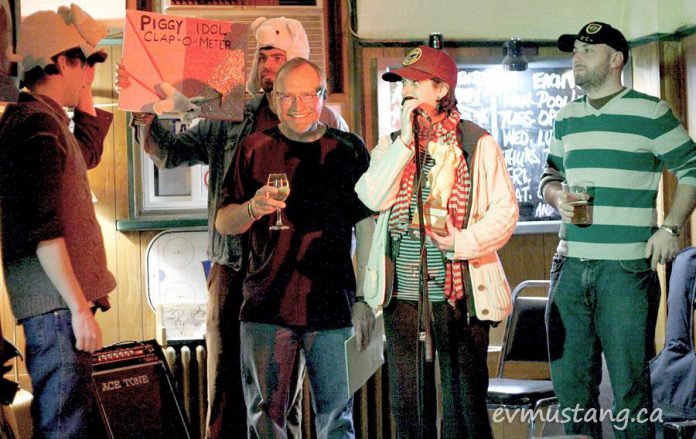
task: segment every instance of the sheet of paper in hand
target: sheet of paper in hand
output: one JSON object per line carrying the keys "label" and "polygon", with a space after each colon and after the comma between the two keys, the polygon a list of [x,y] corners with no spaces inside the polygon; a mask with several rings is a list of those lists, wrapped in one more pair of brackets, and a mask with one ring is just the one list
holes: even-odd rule
{"label": "sheet of paper in hand", "polygon": [[214,119],[243,120],[245,77],[245,50],[247,46],[248,25],[216,20],[208,20],[138,11],[128,10],[126,14],[122,62],[129,74],[130,85],[121,89],[118,106],[121,110],[159,113],[185,113],[194,109],[194,105],[200,107],[200,116]]}
{"label": "sheet of paper in hand", "polygon": [[380,310],[376,315],[375,325],[366,349],[362,351],[358,349],[357,336],[353,335],[344,342],[345,348],[346,369],[348,378],[347,389],[348,395],[352,395],[360,389],[374,374],[384,363],[384,347],[385,339],[383,314]]}

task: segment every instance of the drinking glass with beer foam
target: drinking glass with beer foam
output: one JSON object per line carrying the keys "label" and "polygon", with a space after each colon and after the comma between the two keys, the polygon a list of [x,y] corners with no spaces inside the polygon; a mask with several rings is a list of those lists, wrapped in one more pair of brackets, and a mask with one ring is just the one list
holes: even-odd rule
{"label": "drinking glass with beer foam", "polygon": [[591,191],[595,184],[587,181],[582,181],[578,182],[562,182],[562,191],[565,193],[566,203],[574,207],[571,223],[582,227],[591,225],[593,220],[593,207],[591,203]]}
{"label": "drinking glass with beer foam", "polygon": [[[269,173],[267,184],[276,188],[278,192],[270,196],[279,201],[285,201],[289,195],[290,189],[288,180],[286,174],[282,173]],[[282,223],[281,210],[280,208],[276,208],[276,213],[277,219],[275,224],[269,227],[269,230],[285,230],[290,228]]]}

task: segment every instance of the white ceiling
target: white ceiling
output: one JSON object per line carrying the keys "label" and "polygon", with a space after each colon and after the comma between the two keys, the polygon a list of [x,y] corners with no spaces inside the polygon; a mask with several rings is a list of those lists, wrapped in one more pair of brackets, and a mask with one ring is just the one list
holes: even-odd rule
{"label": "white ceiling", "polygon": [[604,21],[620,29],[629,40],[659,33],[673,33],[677,28],[696,25],[696,0],[456,0],[357,0],[358,36],[365,39],[384,40],[404,40],[425,39],[430,32],[441,32],[446,40],[499,40],[514,37],[536,40],[555,40],[561,33],[577,33],[584,24],[593,21]]}
{"label": "white ceiling", "polygon": [[[596,20],[610,23],[621,30],[629,40],[659,33],[672,33],[679,28],[696,26],[696,0],[476,0],[357,0],[358,33],[359,38],[371,40],[424,40],[430,32],[441,32],[446,39],[466,41],[477,40],[502,40],[513,36],[535,40],[555,40],[561,33],[575,33],[587,22]],[[95,18],[108,21],[122,20],[125,15],[125,0],[21,0],[22,16],[44,9],[56,10],[62,4],[76,3]]]}

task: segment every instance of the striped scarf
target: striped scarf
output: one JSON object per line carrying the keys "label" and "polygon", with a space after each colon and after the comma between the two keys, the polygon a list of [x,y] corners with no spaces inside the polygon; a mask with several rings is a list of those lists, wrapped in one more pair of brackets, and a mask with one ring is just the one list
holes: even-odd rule
{"label": "striped scarf", "polygon": [[[412,159],[406,166],[402,174],[400,185],[389,219],[389,229],[392,239],[400,239],[406,232],[411,220],[409,216],[409,208],[414,189],[416,166]],[[448,213],[456,229],[462,229],[465,225],[466,211],[471,188],[470,184],[469,171],[466,161],[463,156],[456,170],[456,180],[447,204]],[[464,261],[450,261],[448,258],[445,262],[445,280],[444,293],[450,303],[453,303],[464,296]],[[460,147],[457,133],[460,115],[455,109],[448,117],[430,127],[432,133],[430,141]],[[427,138],[428,130],[423,130],[418,134],[419,154],[427,154]],[[415,147],[415,140],[409,146],[413,151]]]}

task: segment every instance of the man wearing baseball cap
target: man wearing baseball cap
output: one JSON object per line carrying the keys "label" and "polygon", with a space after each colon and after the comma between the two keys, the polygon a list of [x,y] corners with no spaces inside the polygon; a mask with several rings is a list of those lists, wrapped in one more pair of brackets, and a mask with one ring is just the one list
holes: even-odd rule
{"label": "man wearing baseball cap", "polygon": [[[206,335],[208,380],[207,438],[245,437],[247,433],[246,408],[242,392],[239,350],[239,313],[242,301],[241,284],[245,276],[243,248],[243,236],[224,236],[216,231],[214,224],[221,197],[224,176],[233,159],[238,144],[249,135],[277,126],[279,121],[269,102],[277,71],[286,61],[298,57],[309,58],[310,49],[306,32],[299,20],[283,17],[266,18],[258,17],[249,28],[256,41],[254,58],[246,87],[252,98],[245,106],[244,121],[238,122],[204,119],[186,131],[175,136],[151,114],[134,113],[136,137],[156,164],[164,169],[201,164],[209,164],[208,195],[208,231],[209,235],[208,256],[213,263],[209,276]],[[288,432],[291,437],[301,437],[301,396],[304,367],[302,362],[298,368],[298,385],[293,389],[295,402],[288,418]],[[329,126],[347,131],[348,126],[341,116],[335,113],[327,106],[323,106],[320,120]],[[125,66],[120,65],[116,86],[126,87],[131,84]]]}
{"label": "man wearing baseball cap", "polygon": [[435,404],[419,405],[417,361],[421,288],[419,284],[421,240],[409,231],[418,206],[417,175],[415,157],[422,157],[422,175],[429,178],[423,189],[422,205],[447,211],[446,229],[436,232],[427,227],[427,302],[432,312],[432,336],[441,372],[443,420],[441,438],[492,438],[487,411],[488,372],[486,362],[490,325],[503,320],[511,310],[509,286],[496,252],[510,239],[518,218],[517,201],[500,147],[489,133],[471,122],[462,120],[456,106],[457,64],[444,50],[421,46],[409,52],[400,66],[384,74],[383,80],[403,83],[403,102],[400,131],[382,138],[372,151],[369,168],[354,187],[358,195],[368,208],[380,212],[371,248],[363,291],[367,302],[374,308],[384,308],[390,398],[399,438],[439,436],[434,422]]}
{"label": "man wearing baseball cap", "polygon": [[[103,143],[112,119],[110,114],[94,108],[91,87],[94,76],[94,63],[105,61],[106,55],[95,47],[106,34],[106,27],[97,23],[76,5],[54,11],[40,11],[25,18],[19,29],[17,51],[12,57],[23,71],[23,82],[28,90],[20,93],[17,104],[9,104],[0,120],[0,198],[2,255],[5,280],[14,316],[23,325],[26,342],[26,363],[32,384],[34,398],[31,407],[34,437],[99,437],[99,418],[90,384],[92,367],[91,353],[102,347],[101,330],[93,315],[96,309],[106,310],[109,306],[107,294],[115,288],[115,279],[108,269],[101,230],[95,215],[86,169],[98,166],[103,150]],[[70,120],[63,107],[74,107],[74,131],[69,128]]]}
{"label": "man wearing baseball cap", "polygon": [[[615,429],[615,437],[654,438],[654,424],[647,421],[653,406],[648,364],[653,352],[655,327],[660,291],[655,271],[657,264],[671,261],[679,248],[678,238],[681,227],[696,205],[696,146],[665,102],[623,86],[620,76],[629,55],[628,43],[620,31],[605,23],[593,22],[584,26],[578,34],[560,36],[557,47],[572,54],[574,81],[587,92],[585,96],[570,103],[558,113],[540,190],[545,200],[558,209],[562,218],[560,256],[565,258],[551,292],[548,326],[552,379],[562,409],[598,410],[598,388],[601,378],[601,352],[605,356],[614,395],[614,410],[629,420],[624,430]],[[566,182],[591,182],[591,193],[583,197],[592,205],[593,221],[588,227],[571,224],[575,209],[560,184]],[[679,181],[672,204],[661,226],[657,224],[656,199],[664,166],[674,173]],[[601,437],[601,422],[566,423],[566,433]]]}
{"label": "man wearing baseball cap", "polygon": [[560,36],[558,40],[558,45],[559,49],[565,52],[573,52],[574,50],[576,41],[583,43],[592,45],[603,44],[607,45],[623,54],[623,64],[625,65],[629,57],[629,46],[627,41],[621,32],[608,24],[597,22],[591,22],[584,26],[578,34],[565,34]]}

